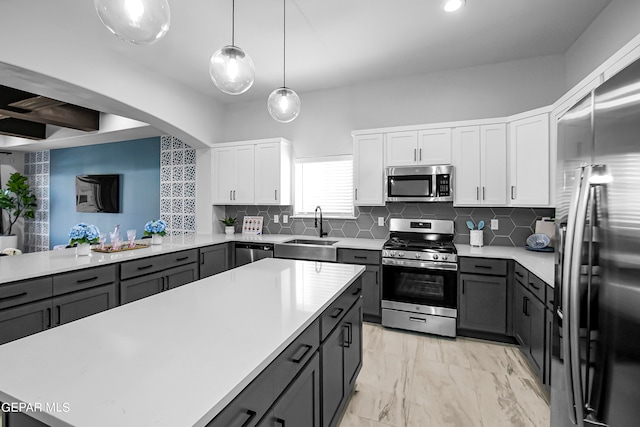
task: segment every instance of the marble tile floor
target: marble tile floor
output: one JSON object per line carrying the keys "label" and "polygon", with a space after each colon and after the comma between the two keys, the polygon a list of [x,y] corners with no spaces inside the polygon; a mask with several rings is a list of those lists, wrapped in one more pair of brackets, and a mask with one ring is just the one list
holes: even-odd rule
{"label": "marble tile floor", "polygon": [[363,335],[363,366],[357,381],[356,388],[339,427],[453,427],[550,426],[550,412],[547,398],[517,346],[467,338],[449,339],[388,329],[378,325],[365,323]]}

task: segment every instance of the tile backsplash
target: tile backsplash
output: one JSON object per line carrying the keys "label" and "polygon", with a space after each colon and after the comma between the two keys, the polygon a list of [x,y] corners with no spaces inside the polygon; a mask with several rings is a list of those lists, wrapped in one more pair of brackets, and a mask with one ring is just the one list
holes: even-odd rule
{"label": "tile backsplash", "polygon": [[[365,207],[355,207],[355,219],[324,219],[323,229],[329,233],[329,237],[367,238],[386,239],[389,233],[388,222],[389,218],[414,218],[455,220],[455,233],[454,242],[469,244],[469,230],[466,225],[466,221],[471,220],[477,224],[482,219],[486,224],[484,231],[484,246],[524,246],[527,237],[534,232],[536,220],[546,217],[553,217],[556,210],[549,208],[470,207],[454,207],[452,203],[389,203],[385,206]],[[240,228],[244,215],[264,217],[263,234],[289,234],[317,236],[318,232],[314,227],[314,218],[291,218],[293,206],[248,206],[225,206],[226,216],[237,217],[236,232],[241,232]],[[490,230],[490,219],[498,219],[498,230]],[[283,214],[290,216],[288,224],[281,223]],[[379,216],[384,218],[384,226],[377,226]],[[280,222],[275,224],[273,220],[274,215],[279,215]]]}

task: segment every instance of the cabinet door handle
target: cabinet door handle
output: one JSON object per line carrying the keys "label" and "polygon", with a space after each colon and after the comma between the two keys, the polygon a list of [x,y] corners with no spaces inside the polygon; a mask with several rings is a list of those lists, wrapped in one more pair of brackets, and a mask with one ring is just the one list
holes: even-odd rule
{"label": "cabinet door handle", "polygon": [[56,324],[59,325],[61,324],[61,306],[59,305],[56,306],[57,316],[57,320]]}
{"label": "cabinet door handle", "polygon": [[85,283],[97,280],[98,278],[98,276],[94,276],[94,277],[83,279],[82,279],[75,281],[79,284],[80,283]]}
{"label": "cabinet door handle", "polygon": [[233,200],[232,191],[231,189],[229,192],[229,199],[232,200]]}
{"label": "cabinet door handle", "polygon": [[47,308],[47,328],[50,328],[52,325],[52,312],[51,308]]}
{"label": "cabinet door handle", "polygon": [[358,200],[358,190],[359,189],[355,188],[355,200]]}
{"label": "cabinet door handle", "polygon": [[483,185],[482,190],[482,200],[485,200],[485,188]]}
{"label": "cabinet door handle", "polygon": [[422,148],[420,148],[419,151],[419,161],[423,160],[422,159]]}
{"label": "cabinet door handle", "polygon": [[476,187],[476,199],[479,200],[480,200],[479,191],[479,187]]}
{"label": "cabinet door handle", "polygon": [[417,149],[414,149],[414,161],[418,160],[417,159]]}
{"label": "cabinet door handle", "polygon": [[164,291],[165,289],[165,277],[161,277],[161,291]]}
{"label": "cabinet door handle", "polygon": [[511,186],[511,199],[514,200],[515,198],[514,194],[515,186]]}
{"label": "cabinet door handle", "polygon": [[528,307],[528,303],[529,299],[528,297],[524,297],[524,313],[527,317],[529,316]]}
{"label": "cabinet door handle", "polygon": [[313,347],[309,345],[305,344],[303,344],[296,353],[300,353],[302,350],[302,354],[297,357],[294,355],[291,360],[291,362],[298,364],[302,361]]}
{"label": "cabinet door handle", "polygon": [[466,293],[465,292],[465,281],[463,278],[462,283],[462,294]]}
{"label": "cabinet door handle", "polygon": [[142,266],[141,266],[136,269],[140,270],[145,270],[153,267],[153,264],[150,265]]}
{"label": "cabinet door handle", "polygon": [[[342,332],[343,330],[343,346],[344,348],[348,348],[350,347],[349,336],[348,325],[344,324],[343,327]],[[347,337],[345,340],[344,333],[345,335],[345,330],[347,330]]]}
{"label": "cabinet door handle", "polygon": [[236,190],[233,190],[233,199],[235,202],[236,198]]}
{"label": "cabinet door handle", "polygon": [[277,202],[278,198],[277,191],[279,190],[275,189],[274,192],[274,198]]}
{"label": "cabinet door handle", "polygon": [[351,323],[347,323],[348,331],[348,339],[350,346],[353,342],[353,324]]}
{"label": "cabinet door handle", "polygon": [[240,427],[248,427],[248,426],[253,419],[254,419],[257,414],[255,411],[250,410],[246,410],[243,415],[248,417],[246,419],[243,423],[242,423]]}
{"label": "cabinet door handle", "polygon": [[200,265],[204,265],[205,261],[204,254],[203,252],[200,257],[201,259],[200,263],[202,264]]}
{"label": "cabinet door handle", "polygon": [[277,418],[276,417],[275,422],[278,424],[282,427],[285,427],[285,420]]}
{"label": "cabinet door handle", "polygon": [[343,308],[336,308],[331,316],[331,318],[338,318],[344,310]]}
{"label": "cabinet door handle", "polygon": [[6,301],[14,299],[17,299],[27,295],[29,293],[25,292],[22,292],[22,293],[0,298],[0,301]]}

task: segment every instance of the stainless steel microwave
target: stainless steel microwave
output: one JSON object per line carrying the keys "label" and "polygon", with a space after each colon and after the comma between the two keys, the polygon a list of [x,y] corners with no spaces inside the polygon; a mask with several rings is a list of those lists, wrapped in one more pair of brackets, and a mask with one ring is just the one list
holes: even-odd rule
{"label": "stainless steel microwave", "polygon": [[390,202],[449,202],[453,201],[453,165],[442,165],[440,166],[423,166],[389,167],[385,169],[385,201]]}

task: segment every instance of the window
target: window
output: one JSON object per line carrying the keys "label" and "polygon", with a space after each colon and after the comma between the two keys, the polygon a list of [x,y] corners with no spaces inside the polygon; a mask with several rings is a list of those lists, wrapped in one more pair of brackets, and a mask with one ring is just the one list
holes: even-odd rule
{"label": "window", "polygon": [[337,156],[297,159],[295,165],[295,187],[294,216],[313,216],[316,207],[321,206],[324,217],[337,217],[342,218],[354,216],[353,197],[353,162],[351,154],[346,156]]}

